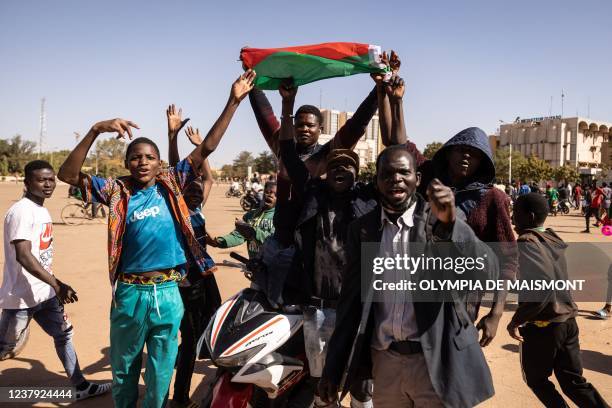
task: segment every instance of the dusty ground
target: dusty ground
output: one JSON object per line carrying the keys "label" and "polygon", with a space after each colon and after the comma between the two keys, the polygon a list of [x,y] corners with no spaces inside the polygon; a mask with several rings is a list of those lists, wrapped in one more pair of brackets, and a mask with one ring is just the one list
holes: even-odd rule
{"label": "dusty ground", "polygon": [[[109,309],[111,294],[107,276],[106,245],[106,226],[99,222],[78,226],[62,225],[60,215],[61,209],[67,202],[67,185],[58,186],[52,199],[46,203],[56,224],[54,228],[54,243],[55,247],[54,272],[78,291],[80,301],[66,307],[76,331],[74,341],[80,364],[87,378],[98,381],[112,381],[108,355]],[[29,344],[17,359],[0,362],[0,386],[64,386],[68,384],[51,339],[33,322]],[[486,407],[534,407],[541,406],[523,382],[519,365],[517,342],[511,339],[504,329],[511,316],[511,310],[504,314],[498,334],[492,345],[484,350],[493,374],[496,396],[480,406]],[[593,319],[590,313],[603,305],[599,303],[580,303],[581,315],[578,320],[585,375],[599,390],[608,401],[612,403],[612,322]],[[212,235],[225,233],[232,227],[234,218],[242,216],[237,198],[224,198],[225,185],[214,188],[205,210],[208,228]],[[585,227],[583,219],[572,215],[548,219],[550,225],[559,230],[566,241],[612,241],[612,237],[605,238],[599,231],[590,235],[577,233]],[[246,279],[234,268],[220,267],[217,277],[223,298],[228,297],[247,285]],[[4,214],[10,205],[21,197],[21,185],[0,183],[0,213]],[[213,370],[204,361],[198,361],[192,381],[192,391],[197,402],[203,391],[202,383]],[[80,403],[80,407],[112,406],[112,401],[109,395]],[[212,250],[212,256],[219,263],[229,258],[229,250]],[[246,247],[241,247],[238,251],[246,256]],[[141,378],[141,392],[145,384]]]}

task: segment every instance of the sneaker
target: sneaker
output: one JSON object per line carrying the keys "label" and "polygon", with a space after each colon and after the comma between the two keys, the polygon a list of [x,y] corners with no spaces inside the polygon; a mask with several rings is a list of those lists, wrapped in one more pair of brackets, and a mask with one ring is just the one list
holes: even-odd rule
{"label": "sneaker", "polygon": [[87,382],[87,387],[82,390],[77,389],[76,394],[76,400],[82,400],[104,394],[111,390],[111,383],[106,383],[98,384]]}
{"label": "sneaker", "polygon": [[584,230],[582,231],[580,232],[582,233],[590,233],[590,230]]}
{"label": "sneaker", "polygon": [[7,350],[0,350],[0,361],[1,361],[14,358],[15,354],[11,351]]}

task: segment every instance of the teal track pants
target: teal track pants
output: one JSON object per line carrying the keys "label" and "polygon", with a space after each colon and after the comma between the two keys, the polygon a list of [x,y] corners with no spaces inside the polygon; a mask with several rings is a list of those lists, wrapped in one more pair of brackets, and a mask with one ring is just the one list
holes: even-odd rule
{"label": "teal track pants", "polygon": [[178,331],[184,310],[177,283],[171,282],[154,285],[145,285],[127,284],[118,282],[115,294],[115,305],[111,305],[110,354],[113,377],[112,393],[115,406],[121,408],[135,407],[138,399],[138,385],[142,362],[142,353],[146,343],[147,359],[144,377],[146,390],[142,407],[146,408],[161,407],[165,404],[178,350]]}

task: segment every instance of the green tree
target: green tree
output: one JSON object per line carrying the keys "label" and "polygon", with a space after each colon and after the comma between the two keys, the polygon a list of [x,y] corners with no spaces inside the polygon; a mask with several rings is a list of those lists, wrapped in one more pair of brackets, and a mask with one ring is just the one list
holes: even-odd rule
{"label": "green tree", "polygon": [[5,158],[7,171],[11,174],[14,173],[23,173],[23,168],[28,161],[32,160],[35,152],[36,143],[34,142],[22,139],[21,135],[18,134],[9,140],[0,140],[0,158]]}
{"label": "green tree", "polygon": [[247,175],[248,167],[254,165],[255,160],[251,153],[247,151],[241,151],[238,155],[233,161],[233,165],[232,165],[235,175],[240,177],[244,177]]}
{"label": "green tree", "polygon": [[94,152],[98,155],[98,160],[124,160],[127,146],[124,140],[115,138],[110,138],[98,141],[95,146]]}
{"label": "green tree", "polygon": [[432,142],[428,144],[427,144],[423,152],[423,155],[428,159],[432,159],[436,152],[443,146],[443,142]]}
{"label": "green tree", "polygon": [[233,178],[235,175],[234,169],[232,165],[228,164],[226,164],[222,166],[220,170],[222,172],[223,176],[224,177],[228,177]]}
{"label": "green tree", "polygon": [[376,163],[374,162],[369,162],[366,166],[360,169],[358,177],[358,180],[364,182],[364,183],[373,182],[375,181],[376,171]]}
{"label": "green tree", "polygon": [[0,159],[0,175],[3,176],[9,175],[9,166],[8,159],[5,157],[7,156],[1,156]]}
{"label": "green tree", "polygon": [[[496,173],[496,178],[504,181],[505,183],[508,179],[509,173],[509,148],[501,148],[494,151],[493,157]],[[518,150],[512,150],[512,179],[513,181],[520,177],[516,171],[526,162],[526,159]]]}
{"label": "green tree", "polygon": [[109,138],[97,142],[94,150],[90,157],[90,164],[94,172],[96,172],[104,177],[116,177],[129,174],[124,165],[127,144],[123,139]]}
{"label": "green tree", "polygon": [[538,182],[544,180],[549,180],[553,178],[553,169],[546,161],[539,159],[536,155],[532,155],[523,162],[519,164],[516,169],[516,173],[519,179],[527,181],[532,180]]}
{"label": "green tree", "polygon": [[558,167],[553,170],[553,178],[559,182],[564,181],[565,184],[569,182],[573,183],[580,180],[580,175],[578,169],[575,167],[567,165],[562,166]]}
{"label": "green tree", "polygon": [[277,171],[278,167],[278,163],[276,157],[269,151],[265,151],[260,153],[258,157],[254,159],[254,163],[255,171],[261,174],[267,174],[272,173]]}
{"label": "green tree", "polygon": [[50,163],[53,168],[57,171],[69,155],[71,151],[66,149],[65,150],[45,152],[41,153],[40,159],[44,160]]}

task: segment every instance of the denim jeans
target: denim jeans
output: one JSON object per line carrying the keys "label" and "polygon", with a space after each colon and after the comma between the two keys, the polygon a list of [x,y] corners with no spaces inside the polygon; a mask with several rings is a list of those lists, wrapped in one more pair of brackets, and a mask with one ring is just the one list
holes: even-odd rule
{"label": "denim jeans", "polygon": [[[322,309],[312,306],[305,306],[304,311],[304,321],[303,326],[305,349],[311,377],[320,378],[322,374],[325,362],[328,345],[335,327],[336,315],[336,310],[331,308],[326,308]],[[351,408],[372,408],[372,403],[371,397],[372,393],[371,380],[362,380],[350,385],[351,403]],[[314,407],[320,407],[335,406],[324,404],[316,394]]]}
{"label": "denim jeans", "polygon": [[62,363],[71,382],[75,387],[85,381],[81,371],[72,341],[73,329],[65,314],[63,306],[56,296],[31,308],[23,309],[3,309],[0,321],[0,352],[10,351],[14,348],[20,335],[28,326],[32,318],[36,321],[47,334],[53,337],[57,354]]}

